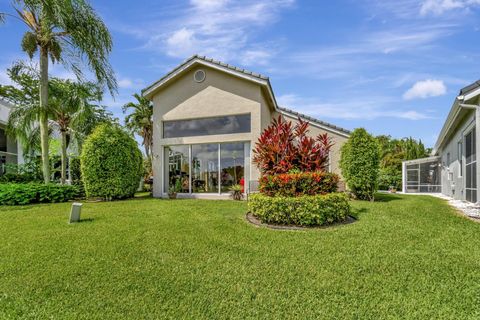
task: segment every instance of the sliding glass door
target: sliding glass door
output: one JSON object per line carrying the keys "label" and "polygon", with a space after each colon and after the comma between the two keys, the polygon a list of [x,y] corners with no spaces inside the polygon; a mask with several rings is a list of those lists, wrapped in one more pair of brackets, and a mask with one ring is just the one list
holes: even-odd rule
{"label": "sliding glass door", "polygon": [[225,193],[229,192],[231,186],[236,184],[240,184],[241,180],[244,179],[245,164],[244,147],[244,143],[226,143],[220,145],[220,152],[221,186],[221,192]]}
{"label": "sliding glass door", "polygon": [[248,147],[249,143],[239,142],[232,143],[221,143],[199,144],[172,146],[165,147],[165,161],[164,192],[167,193],[170,188],[180,181],[182,188],[182,193],[229,193],[231,186],[237,184],[245,183],[245,179],[246,156],[249,152]]}
{"label": "sliding glass door", "polygon": [[218,193],[219,182],[218,177],[219,176],[218,169],[218,160],[219,144],[199,144],[191,146],[192,150],[192,191],[195,193]]}
{"label": "sliding glass door", "polygon": [[475,128],[465,135],[465,184],[466,200],[470,202],[477,202],[477,180],[476,173],[477,169],[476,164],[477,161],[476,156],[476,132]]}
{"label": "sliding glass door", "polygon": [[190,165],[189,146],[187,145],[180,146],[171,146],[165,148],[165,182],[164,180],[165,192],[168,192],[169,188],[173,188],[176,186],[181,186],[177,192],[184,193],[190,193],[190,177]]}

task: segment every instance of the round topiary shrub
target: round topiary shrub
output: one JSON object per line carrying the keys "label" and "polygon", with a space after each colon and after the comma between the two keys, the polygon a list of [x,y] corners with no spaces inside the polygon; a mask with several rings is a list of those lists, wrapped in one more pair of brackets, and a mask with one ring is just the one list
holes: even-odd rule
{"label": "round topiary shrub", "polygon": [[135,140],[130,136],[119,126],[106,124],[98,126],[84,143],[81,155],[81,173],[87,197],[99,197],[107,200],[128,198],[133,196],[138,188],[143,172],[143,162],[142,155]]}

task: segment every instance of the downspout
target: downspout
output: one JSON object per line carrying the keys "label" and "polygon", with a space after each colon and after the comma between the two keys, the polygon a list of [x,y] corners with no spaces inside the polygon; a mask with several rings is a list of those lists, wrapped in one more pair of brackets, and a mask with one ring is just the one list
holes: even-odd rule
{"label": "downspout", "polygon": [[[477,192],[476,198],[477,200],[476,205],[480,205],[480,187],[479,189],[478,184],[480,181],[480,163],[479,154],[478,154],[480,150],[480,106],[478,105],[460,103],[460,107],[462,108],[475,110],[475,128],[476,144],[475,148],[476,148],[476,184],[476,188]],[[464,97],[459,95],[458,99],[462,101],[464,101]]]}

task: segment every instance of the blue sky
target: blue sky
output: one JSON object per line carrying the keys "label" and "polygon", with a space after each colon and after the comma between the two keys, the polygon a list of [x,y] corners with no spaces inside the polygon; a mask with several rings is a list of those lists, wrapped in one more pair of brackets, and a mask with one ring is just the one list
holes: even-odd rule
{"label": "blue sky", "polygon": [[[131,95],[162,76],[172,68],[193,54],[198,53],[270,76],[277,99],[281,105],[349,129],[363,127],[375,134],[389,134],[395,137],[413,136],[432,146],[455,97],[463,86],[479,79],[480,43],[480,0],[338,0],[334,1],[268,0],[216,0],[164,1],[150,0],[133,2],[129,0],[105,1],[96,0],[91,3],[109,27],[114,39],[114,50],[110,58],[119,82],[119,94],[113,99],[107,96],[105,102],[118,117],[123,118],[120,107],[130,100]],[[0,83],[9,83],[4,71],[13,61],[27,58],[20,50],[20,40],[25,27],[11,18],[6,25],[0,26]],[[58,65],[51,70],[54,76],[72,77],[72,73]],[[12,12],[11,1],[0,0],[0,11]]]}

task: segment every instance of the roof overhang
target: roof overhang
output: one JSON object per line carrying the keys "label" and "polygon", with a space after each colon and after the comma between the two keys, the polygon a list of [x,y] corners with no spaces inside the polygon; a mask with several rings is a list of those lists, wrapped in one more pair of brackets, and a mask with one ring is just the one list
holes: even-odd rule
{"label": "roof overhang", "polygon": [[185,72],[195,66],[201,65],[220,71],[245,80],[253,82],[261,86],[265,91],[270,99],[275,110],[278,108],[277,103],[269,79],[261,75],[238,68],[215,60],[197,56],[193,56],[177,67],[165,76],[146,88],[142,90],[142,95],[151,100],[155,93],[171,81],[179,77]]}
{"label": "roof overhang", "polygon": [[440,149],[448,140],[452,132],[463,118],[467,114],[472,110],[469,105],[472,101],[476,101],[480,94],[480,87],[477,87],[472,90],[463,94],[462,93],[463,89],[457,97],[456,97],[451,109],[443,126],[441,130],[438,138],[432,151],[432,155],[437,155]]}
{"label": "roof overhang", "polygon": [[441,157],[439,156],[431,156],[431,157],[415,159],[413,160],[409,160],[403,161],[401,162],[407,165],[416,164],[429,163],[427,162],[437,161],[441,159]]}
{"label": "roof overhang", "polygon": [[328,132],[334,133],[338,135],[347,138],[351,137],[350,136],[350,132],[344,129],[324,122],[302,114],[283,108],[279,108],[278,112],[281,114],[288,116],[292,118],[300,118],[305,121],[309,122],[309,124],[315,127],[319,128]]}

